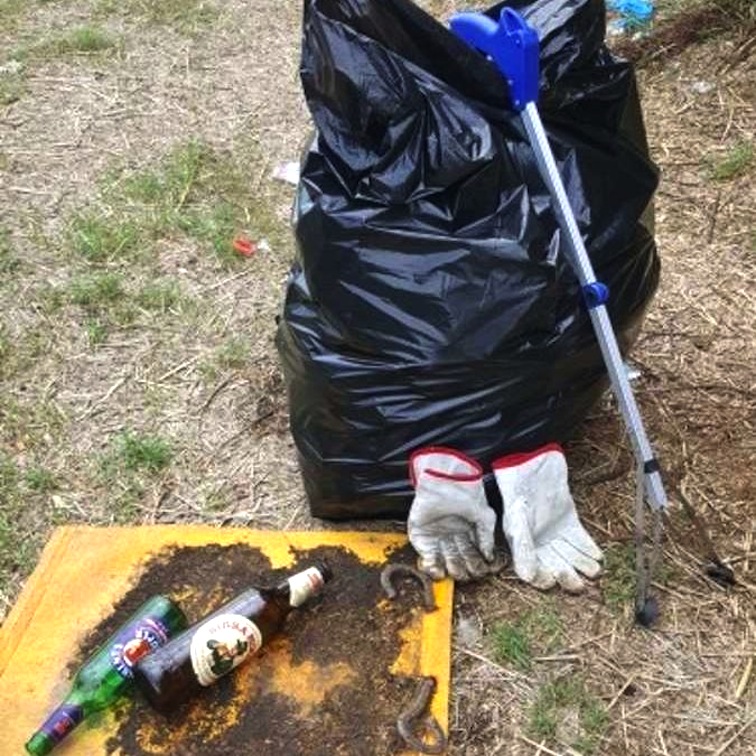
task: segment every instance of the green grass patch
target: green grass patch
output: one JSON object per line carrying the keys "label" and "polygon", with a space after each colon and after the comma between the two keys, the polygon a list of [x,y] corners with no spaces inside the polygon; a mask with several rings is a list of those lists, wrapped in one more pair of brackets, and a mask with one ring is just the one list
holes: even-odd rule
{"label": "green grass patch", "polygon": [[0,66],[0,107],[4,107],[18,101],[22,97],[26,90],[26,86],[24,72],[24,65],[19,61],[11,60]]}
{"label": "green grass patch", "polygon": [[8,369],[13,351],[13,344],[6,325],[0,321],[0,379],[6,379],[16,371]]}
{"label": "green grass patch", "polygon": [[117,52],[121,44],[120,40],[101,28],[92,26],[81,26],[53,35],[48,38],[20,48],[14,51],[13,57],[18,60],[35,59],[45,59],[75,55],[91,55]]}
{"label": "green grass patch", "polygon": [[91,312],[106,310],[112,305],[124,299],[125,293],[123,286],[123,279],[120,274],[111,272],[79,276],[72,281],[69,288],[69,297],[71,302],[82,307]]}
{"label": "green grass patch", "polygon": [[41,467],[31,467],[24,472],[24,481],[27,487],[31,490],[40,493],[48,493],[57,489],[58,485],[55,476],[48,469]]}
{"label": "green grass patch", "polygon": [[0,228],[0,286],[13,283],[13,274],[18,272],[21,267],[21,262],[16,255],[10,241],[10,234]]}
{"label": "green grass patch", "polygon": [[210,358],[200,363],[199,368],[200,373],[206,383],[214,383],[225,370],[238,370],[244,368],[248,363],[251,350],[251,345],[248,339],[242,336],[231,336],[215,350]]}
{"label": "green grass patch", "polygon": [[35,288],[33,297],[34,305],[38,309],[45,314],[49,316],[56,314],[62,308],[66,302],[67,296],[63,287],[57,286],[48,283],[44,283]]}
{"label": "green grass patch", "polygon": [[515,621],[501,622],[493,626],[491,633],[492,654],[498,663],[511,665],[521,670],[528,670],[532,665],[533,657],[539,653],[547,653],[553,651],[563,643],[563,624],[553,599],[544,598],[537,606],[521,614]]}
{"label": "green grass patch", "polygon": [[116,40],[109,34],[103,30],[95,27],[83,26],[70,31],[56,39],[50,41],[50,51],[59,55],[64,55],[74,53],[94,53],[112,49],[117,46]]}
{"label": "green grass patch", "polygon": [[74,252],[92,263],[115,262],[132,258],[140,251],[140,230],[137,223],[127,217],[110,212],[99,213],[91,209],[74,216],[69,225],[68,232],[69,243]]}
{"label": "green grass patch", "polygon": [[636,561],[634,544],[612,544],[605,550],[603,570],[601,578],[601,584],[604,601],[613,611],[619,611],[627,604],[634,600],[636,589]]}
{"label": "green grass patch", "polygon": [[240,336],[235,336],[228,339],[218,350],[216,354],[216,359],[219,366],[223,368],[234,369],[238,369],[242,368],[248,363],[251,347],[248,339]]}
{"label": "green grass patch", "polygon": [[178,311],[185,305],[190,311],[192,302],[183,296],[179,284],[174,280],[158,280],[150,282],[134,293],[126,291],[123,274],[113,271],[96,271],[75,277],[66,288],[65,298],[70,304],[81,307],[86,315],[83,325],[86,330],[89,343],[94,347],[104,342],[111,329],[133,326],[141,311],[145,316],[147,325],[154,325],[154,315]]}
{"label": "green grass patch", "polygon": [[165,159],[153,168],[133,173],[125,176],[121,186],[124,196],[134,202],[150,205],[159,210],[179,212],[186,204],[190,193],[195,187],[202,174],[206,172],[214,159],[214,153],[201,142],[191,141],[177,147],[168,154]]}
{"label": "green grass patch", "polygon": [[[636,552],[635,543],[616,543],[611,545],[605,550],[603,571],[600,579],[600,583],[605,604],[614,612],[619,613],[628,605],[634,603],[637,589]],[[675,571],[665,560],[659,560],[654,571],[654,581],[664,585],[670,582],[675,576]]]}
{"label": "green grass patch", "polygon": [[205,0],[100,0],[97,6],[97,12],[106,15],[120,15],[130,18],[138,18],[151,25],[157,24],[171,27],[178,31],[185,33],[192,33],[206,27],[214,22],[218,16],[218,11],[215,5]]}
{"label": "green grass patch", "polygon": [[[190,238],[212,252],[223,266],[238,264],[239,260],[233,249],[233,238],[242,231],[264,235],[266,230],[280,225],[266,208],[251,207],[246,176],[229,157],[216,152],[201,142],[191,141],[177,147],[153,166],[137,171],[109,172],[102,184],[100,201],[74,215],[68,224],[67,239],[69,250],[89,263],[125,265],[138,260],[148,262],[157,242],[174,238]],[[157,302],[162,307],[168,306],[177,293],[164,290],[156,301],[146,293],[143,306],[149,309]]]}
{"label": "green grass patch", "polygon": [[161,281],[154,281],[147,284],[140,289],[136,296],[137,303],[141,308],[150,312],[159,313],[167,313],[180,305],[183,300],[181,289],[177,281],[173,280],[163,280]]}
{"label": "green grass patch", "polygon": [[525,625],[540,652],[545,653],[553,652],[563,645],[564,633],[564,626],[555,601],[552,597],[541,598],[539,605],[528,612],[524,619]]}
{"label": "green grass patch", "polygon": [[177,219],[178,227],[189,236],[210,245],[218,258],[229,262],[235,258],[231,244],[237,228],[237,214],[235,208],[228,202],[221,200],[202,211],[190,210],[179,215]]}
{"label": "green grass patch", "polygon": [[51,336],[43,326],[32,328],[12,336],[7,326],[0,321],[0,379],[8,379],[31,372],[36,364],[50,349]]}
{"label": "green grass patch", "polygon": [[108,326],[99,318],[94,317],[86,319],[84,326],[90,346],[95,347],[101,344],[106,340],[108,333]]}
{"label": "green grass patch", "polygon": [[81,274],[73,279],[65,290],[65,299],[68,303],[83,308],[86,317],[83,323],[90,345],[94,347],[104,342],[111,329],[133,326],[140,312],[144,313],[146,325],[154,325],[154,315],[192,309],[193,302],[184,296],[177,281],[170,279],[150,281],[135,292],[130,292],[125,288],[124,275],[115,271],[97,271]]}
{"label": "green grass patch", "polygon": [[121,216],[131,217],[141,230],[144,237],[153,240],[182,236],[193,239],[212,251],[222,264],[229,265],[239,262],[231,244],[237,233],[250,227],[253,232],[263,234],[265,211],[251,206],[246,176],[229,156],[218,153],[202,142],[190,141],[175,148],[162,160],[147,169],[111,176],[105,187],[105,197],[108,204],[119,209]]}
{"label": "green grass patch", "polygon": [[28,0],[0,0],[0,31],[7,33],[14,31],[25,12],[28,5]]}
{"label": "green grass patch", "polygon": [[7,595],[10,586],[30,573],[36,561],[39,545],[36,536],[40,529],[38,518],[44,507],[44,500],[39,496],[46,491],[31,487],[14,459],[0,448],[0,593]]}
{"label": "green grass patch", "polygon": [[150,435],[126,431],[118,435],[112,442],[110,451],[102,461],[102,469],[107,474],[123,472],[143,472],[151,475],[160,472],[170,464],[173,457],[173,453],[170,443],[159,436]]}
{"label": "green grass patch", "polygon": [[117,435],[112,439],[108,450],[99,460],[99,478],[104,487],[103,496],[108,505],[108,509],[119,523],[132,522],[138,511],[138,507],[156,476],[168,468],[173,459],[174,453],[171,444],[160,436],[130,431],[126,431]]}
{"label": "green grass patch", "polygon": [[532,659],[532,652],[530,639],[519,622],[503,622],[495,625],[492,630],[491,635],[494,659],[501,664],[507,663],[521,670],[527,670],[531,667]]}
{"label": "green grass patch", "polygon": [[17,531],[17,508],[20,497],[19,486],[19,472],[15,463],[11,458],[0,450],[0,590],[4,591],[12,574],[16,569],[16,556],[22,546],[22,540]]}
{"label": "green grass patch", "polygon": [[720,159],[708,158],[709,168],[711,178],[716,181],[728,181],[744,175],[748,172],[754,161],[754,148],[751,142],[744,140],[735,145]]}
{"label": "green grass patch", "polygon": [[47,447],[55,443],[57,438],[67,423],[67,419],[55,402],[44,400],[30,401],[22,403],[11,396],[0,392],[0,442],[8,448],[30,450]]}
{"label": "green grass patch", "polygon": [[122,274],[111,271],[80,275],[73,279],[68,287],[67,296],[69,303],[83,308],[85,315],[84,326],[90,346],[95,347],[105,340],[110,329],[129,326],[134,322],[137,312],[135,305],[129,298],[124,287]]}
{"label": "green grass patch", "polygon": [[[528,720],[527,731],[533,737],[539,740],[567,742],[571,746],[584,754],[592,754],[597,747],[609,720],[608,712],[602,702],[589,691],[583,679],[578,676],[557,678],[541,687],[536,699],[527,712]],[[566,722],[571,720],[573,725],[567,727]],[[575,715],[577,719],[576,732],[574,723]],[[573,731],[562,733],[568,729]]]}
{"label": "green grass patch", "polygon": [[15,461],[6,454],[0,449],[0,501],[7,502],[15,495],[20,477]]}
{"label": "green grass patch", "polygon": [[9,276],[15,272],[20,268],[20,261],[16,255],[11,242],[10,233],[5,229],[0,226],[0,285],[10,280]]}

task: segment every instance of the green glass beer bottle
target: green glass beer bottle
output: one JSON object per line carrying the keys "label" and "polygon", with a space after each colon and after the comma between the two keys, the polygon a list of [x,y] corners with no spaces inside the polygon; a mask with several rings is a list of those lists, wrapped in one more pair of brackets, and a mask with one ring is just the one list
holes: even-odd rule
{"label": "green glass beer bottle", "polygon": [[281,629],[289,613],[322,591],[325,583],[331,579],[332,573],[325,564],[318,564],[293,575],[273,588],[249,588],[191,627],[177,635],[164,646],[139,661],[134,668],[134,678],[137,687],[153,707],[164,713],[169,711],[231,671],[248,657],[254,654],[274,635]]}
{"label": "green glass beer bottle", "polygon": [[170,637],[187,627],[188,623],[183,611],[169,598],[162,596],[155,596],[142,605],[87,661],[76,673],[70,690],[64,701],[56,708],[26,744],[27,753],[37,756],[47,754],[90,714],[108,707],[133,688],[133,666],[138,660],[166,643]]}

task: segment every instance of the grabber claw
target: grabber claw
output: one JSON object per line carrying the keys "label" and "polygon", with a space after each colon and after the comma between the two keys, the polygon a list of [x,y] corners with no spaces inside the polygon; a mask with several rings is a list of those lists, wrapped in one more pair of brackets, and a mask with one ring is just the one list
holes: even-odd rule
{"label": "grabber claw", "polygon": [[650,627],[655,623],[659,616],[660,612],[658,602],[655,596],[650,595],[645,598],[641,607],[636,606],[635,618],[637,623],[646,628]]}

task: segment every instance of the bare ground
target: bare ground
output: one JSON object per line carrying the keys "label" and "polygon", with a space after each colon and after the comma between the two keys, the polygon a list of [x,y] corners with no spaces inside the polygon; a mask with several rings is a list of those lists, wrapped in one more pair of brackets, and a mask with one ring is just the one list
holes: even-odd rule
{"label": "bare ground", "polygon": [[[272,339],[283,283],[293,251],[287,225],[293,191],[270,178],[275,164],[296,158],[310,126],[296,76],[300,5],[266,0],[217,2],[214,17],[154,24],[144,14],[155,3],[132,3],[133,12],[91,15],[95,4],[82,2],[16,3],[7,0],[0,26],[0,67],[15,59],[13,51],[88,23],[104,29],[119,42],[108,51],[24,57],[21,93],[0,109],[0,225],[9,231],[9,251],[0,260],[0,447],[5,465],[0,492],[3,612],[11,607],[53,525],[65,522],[213,522],[219,525],[290,529],[334,527],[309,517],[287,426],[285,397]],[[654,633],[633,627],[630,604],[613,600],[626,586],[616,565],[581,598],[557,593],[547,599],[516,582],[511,573],[457,591],[450,753],[471,754],[571,753],[583,733],[579,695],[550,708],[554,728],[533,724],[556,680],[580,680],[586,696],[604,711],[579,753],[696,755],[756,754],[754,547],[756,492],[753,378],[756,252],[754,158],[731,162],[754,146],[754,45],[742,28],[731,28],[639,72],[651,152],[664,172],[657,203],[657,238],[664,265],[662,283],[633,358],[643,372],[636,386],[647,427],[665,465],[705,516],[717,548],[735,570],[739,587],[725,591],[703,578],[692,555],[692,531],[676,508],[672,515],[686,537],[684,543],[666,542],[664,578],[656,587],[664,612]],[[71,250],[66,230],[82,207],[115,212],[121,205],[101,188],[111,170],[144,170],[192,138],[207,145],[244,176],[244,189],[234,197],[236,230],[271,244],[251,258],[224,262],[209,252],[206,241],[172,231],[155,240],[150,263],[109,261],[95,268]],[[616,554],[632,541],[633,484],[629,472],[595,483],[595,473],[621,469],[629,459],[615,410],[598,407],[583,436],[568,449],[573,491],[585,521],[603,547]],[[141,312],[93,345],[80,305],[50,295],[95,269],[121,273],[130,296],[156,275],[177,282],[185,299],[157,314]],[[150,474],[102,475],[102,459],[122,430],[159,436],[174,450],[171,462]],[[522,669],[496,652],[495,627],[545,607],[558,618],[555,644],[533,637],[531,663]],[[245,339],[244,360],[219,359],[231,340]],[[425,3],[445,18],[454,3]],[[399,523],[361,523],[358,527],[401,528]]]}

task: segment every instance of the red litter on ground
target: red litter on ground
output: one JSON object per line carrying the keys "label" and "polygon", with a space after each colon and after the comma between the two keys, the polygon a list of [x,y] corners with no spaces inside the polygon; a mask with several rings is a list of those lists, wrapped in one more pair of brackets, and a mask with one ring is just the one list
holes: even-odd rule
{"label": "red litter on ground", "polygon": [[235,251],[240,255],[246,257],[251,257],[257,250],[257,245],[247,238],[240,235],[233,240],[232,245]]}

